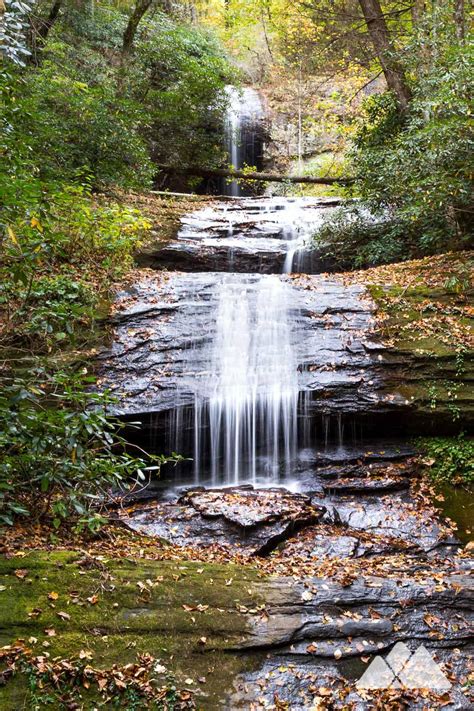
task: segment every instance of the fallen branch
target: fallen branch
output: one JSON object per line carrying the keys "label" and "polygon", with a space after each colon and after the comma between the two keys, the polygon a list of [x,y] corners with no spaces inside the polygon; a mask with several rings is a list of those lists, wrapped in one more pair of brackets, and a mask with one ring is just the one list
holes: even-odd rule
{"label": "fallen branch", "polygon": [[176,167],[164,165],[159,165],[158,168],[163,172],[187,175],[199,177],[218,177],[241,180],[259,181],[266,182],[280,182],[331,185],[349,185],[355,183],[355,178],[351,177],[343,177],[339,178],[331,177],[323,177],[303,176],[283,175],[271,173],[255,172],[249,173],[245,171],[222,169],[213,169],[193,167]]}

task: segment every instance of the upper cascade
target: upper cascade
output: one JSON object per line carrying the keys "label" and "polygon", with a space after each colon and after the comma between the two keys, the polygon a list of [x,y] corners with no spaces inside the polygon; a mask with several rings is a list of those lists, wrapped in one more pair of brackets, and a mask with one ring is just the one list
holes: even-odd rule
{"label": "upper cascade", "polygon": [[[263,126],[264,112],[259,93],[255,89],[248,87],[241,89],[228,85],[227,92],[229,99],[229,105],[225,127],[225,139],[228,156],[228,162],[234,169],[238,170],[250,165],[260,170],[262,166],[264,145],[263,136]],[[235,180],[230,182],[225,181],[223,187],[223,194],[237,197],[247,194],[246,189]]]}

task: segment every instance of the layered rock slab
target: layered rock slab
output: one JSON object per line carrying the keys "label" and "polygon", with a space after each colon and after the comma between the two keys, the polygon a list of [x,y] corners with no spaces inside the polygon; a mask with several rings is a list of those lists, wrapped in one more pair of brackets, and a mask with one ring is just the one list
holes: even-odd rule
{"label": "layered rock slab", "polygon": [[197,272],[231,272],[268,274],[281,273],[284,269],[319,273],[331,266],[330,261],[321,259],[317,252],[306,251],[303,246],[308,242],[326,217],[341,201],[336,198],[248,198],[216,202],[183,218],[177,237],[166,245],[152,241],[140,250],[137,259],[138,265],[155,268]]}
{"label": "layered rock slab", "polygon": [[[146,272],[141,280],[118,294],[113,319],[114,330],[112,346],[99,355],[100,388],[109,388],[122,401],[114,407],[115,414],[124,415],[165,412],[181,407],[194,407],[199,380],[206,376],[209,365],[209,349],[213,341],[221,284],[229,275],[175,273],[158,277]],[[381,398],[376,392],[382,387],[380,367],[384,357],[372,335],[374,305],[360,286],[346,287],[328,278],[319,277],[317,288],[311,290],[289,283],[290,299],[291,337],[296,350],[299,390],[312,396],[310,407],[319,412],[347,412],[389,410],[405,405],[405,401],[395,395]],[[252,290],[260,279],[277,279],[286,277],[247,275],[241,278],[243,290]]]}
{"label": "layered rock slab", "polygon": [[173,502],[155,502],[151,505],[125,515],[121,518],[130,528],[163,538],[175,544],[201,546],[216,544],[250,555],[266,555],[282,542],[298,531],[319,521],[325,513],[325,507],[312,502],[310,497],[290,492],[280,488],[261,490],[249,486],[224,489],[207,490],[200,488],[190,490]]}

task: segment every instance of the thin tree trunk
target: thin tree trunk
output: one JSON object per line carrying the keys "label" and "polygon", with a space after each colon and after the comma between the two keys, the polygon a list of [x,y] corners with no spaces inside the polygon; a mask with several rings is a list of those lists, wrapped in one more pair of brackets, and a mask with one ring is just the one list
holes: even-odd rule
{"label": "thin tree trunk", "polygon": [[124,56],[128,55],[131,51],[139,23],[152,4],[153,0],[137,0],[135,7],[130,17],[123,35],[122,50],[122,55]]}
{"label": "thin tree trunk", "polygon": [[31,51],[28,59],[28,63],[38,66],[41,61],[41,53],[45,46],[50,32],[58,18],[63,4],[63,0],[54,0],[54,1],[46,18],[42,19],[41,18],[34,22],[30,20],[30,26],[28,32],[28,46]]}
{"label": "thin tree trunk", "polygon": [[298,82],[298,95],[297,93],[298,101],[298,110],[297,114],[298,118],[298,137],[297,141],[298,161],[298,169],[301,174],[302,170],[303,164],[302,158],[303,148],[303,90],[302,69],[301,60],[299,65]]}
{"label": "thin tree trunk", "polygon": [[41,44],[44,45],[46,42],[49,33],[51,29],[55,23],[59,15],[63,2],[63,0],[55,0],[52,6],[48,15],[47,19],[42,22],[37,31],[37,35],[40,39]]}
{"label": "thin tree trunk", "polygon": [[426,5],[425,0],[414,0],[411,10],[412,21],[414,28],[417,28],[426,10]]}
{"label": "thin tree trunk", "polygon": [[411,97],[411,93],[406,81],[404,72],[394,57],[394,49],[392,44],[390,35],[379,0],[359,0],[359,4],[365,19],[370,37],[376,53],[381,65],[389,89],[393,91],[400,108],[403,112],[407,110]]}
{"label": "thin tree trunk", "polygon": [[465,38],[465,0],[455,0],[454,7],[454,16],[456,36],[459,41],[463,42]]}

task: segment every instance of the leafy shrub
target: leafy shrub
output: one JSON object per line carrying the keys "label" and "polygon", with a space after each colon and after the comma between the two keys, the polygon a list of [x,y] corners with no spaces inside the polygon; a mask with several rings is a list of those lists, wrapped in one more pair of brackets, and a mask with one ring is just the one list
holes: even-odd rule
{"label": "leafy shrub", "polygon": [[48,201],[41,199],[36,202],[27,198],[24,204],[6,205],[4,209],[5,219],[11,218],[4,225],[4,238],[0,247],[1,263],[0,306],[3,310],[7,326],[6,333],[14,333],[17,340],[23,336],[36,337],[38,346],[42,340],[48,347],[69,337],[72,341],[79,327],[91,327],[100,301],[105,296],[112,280],[123,274],[132,265],[132,256],[149,224],[137,211],[112,203],[94,201],[88,189],[83,186],[69,186],[48,195]]}
{"label": "leafy shrub", "polygon": [[152,155],[157,162],[178,166],[187,165],[220,165],[225,155],[222,138],[224,115],[228,102],[225,85],[235,81],[235,69],[231,70],[222,50],[211,34],[199,28],[179,25],[162,13],[157,13],[155,17],[144,24],[133,60],[128,69],[126,80],[127,90],[130,96],[137,98],[146,94],[145,104],[150,124],[147,132],[152,149]]}
{"label": "leafy shrub", "polygon": [[230,69],[221,49],[211,35],[195,27],[180,24],[159,11],[143,21],[136,38],[134,51],[124,62],[121,53],[122,35],[128,15],[116,7],[98,5],[94,12],[85,4],[67,6],[52,30],[37,65],[29,65],[27,71],[10,64],[0,74],[0,146],[6,172],[11,174],[19,164],[23,172],[47,182],[58,181],[76,182],[87,177],[93,187],[101,189],[110,185],[141,189],[150,187],[156,171],[155,162],[178,165],[206,162],[219,163],[223,157],[222,126],[227,97],[224,88],[230,77]]}
{"label": "leafy shrub", "polygon": [[365,103],[365,113],[356,136],[352,158],[352,170],[358,177],[357,188],[362,201],[359,205],[329,221],[315,238],[328,244],[328,252],[347,262],[360,266],[413,258],[447,250],[468,248],[472,243],[474,226],[471,181],[473,162],[474,133],[467,122],[472,91],[472,48],[450,44],[430,69],[414,85],[414,95],[408,114],[402,118],[390,93],[371,96]]}
{"label": "leafy shrub", "polygon": [[49,276],[40,276],[34,280],[30,293],[27,300],[24,289],[19,292],[19,297],[24,305],[16,314],[16,320],[23,319],[23,331],[30,335],[45,339],[52,335],[56,341],[62,341],[68,338],[72,339],[79,326],[86,326],[93,323],[97,304],[97,294],[91,285],[77,280],[65,274],[60,274]]}
{"label": "leafy shrub", "polygon": [[21,156],[24,169],[28,167],[31,173],[44,181],[59,180],[73,181],[79,176],[92,176],[94,186],[113,184],[128,187],[150,186],[153,171],[147,144],[140,132],[142,121],[141,106],[134,101],[117,96],[116,80],[111,73],[98,85],[89,84],[78,67],[70,67],[67,75],[68,58],[61,45],[53,45],[54,54],[37,68],[26,73],[13,70],[3,78],[3,120],[9,124],[9,129],[2,139],[4,156],[14,163]]}
{"label": "leafy shrub", "polygon": [[27,44],[27,35],[29,27],[29,15],[32,9],[32,3],[21,0],[4,0],[2,11],[2,21],[0,24],[0,54],[9,59],[16,64],[24,66],[26,59],[30,54]]}
{"label": "leafy shrub", "polygon": [[[101,522],[96,510],[108,489],[123,486],[147,463],[128,454],[119,434],[121,424],[108,416],[109,396],[89,392],[87,380],[62,364],[78,358],[74,350],[98,338],[95,329],[103,302],[108,302],[112,282],[124,275],[133,263],[133,254],[149,225],[140,213],[96,194],[109,186],[149,188],[155,171],[154,160],[181,165],[190,162],[220,161],[222,152],[220,129],[226,102],[224,87],[230,70],[218,45],[203,31],[170,19],[157,10],[141,24],[132,54],[125,60],[121,53],[122,36],[130,8],[113,4],[65,3],[45,43],[38,43],[28,64],[19,65],[23,57],[24,24],[8,25],[1,36],[10,42],[7,59],[0,68],[0,196],[0,342],[2,362],[0,405],[0,520],[8,524],[21,515],[52,516],[55,527],[69,517],[92,528]],[[15,3],[23,14],[29,7],[22,1]],[[38,26],[45,9],[38,7]]]}
{"label": "leafy shrub", "polygon": [[17,380],[4,387],[0,397],[0,523],[12,524],[15,516],[52,517],[54,526],[58,528],[62,521],[69,519],[84,522],[93,527],[98,524],[97,510],[110,489],[128,488],[129,479],[145,483],[145,472],[156,471],[166,459],[162,457],[152,457],[153,464],[127,453],[119,433],[121,423],[107,415],[111,400],[108,394],[93,393],[86,389],[94,379],[70,370],[58,371],[52,374],[39,366],[33,373],[35,379]]}
{"label": "leafy shrub", "polygon": [[439,437],[418,439],[417,445],[424,455],[422,462],[428,467],[429,474],[434,480],[449,483],[455,485],[474,485],[474,440],[461,434],[455,438],[443,438]]}

